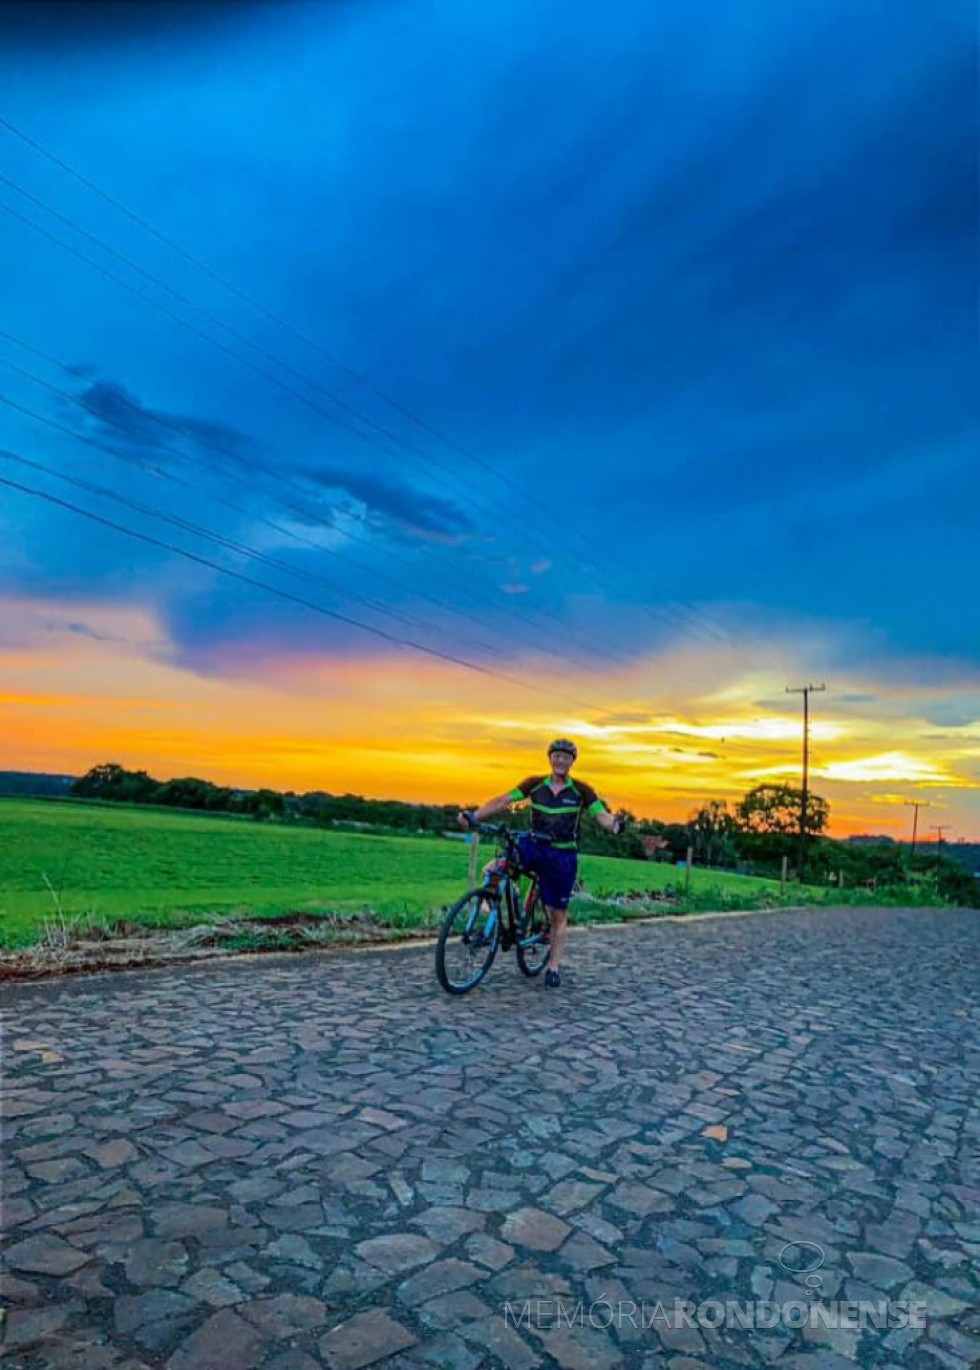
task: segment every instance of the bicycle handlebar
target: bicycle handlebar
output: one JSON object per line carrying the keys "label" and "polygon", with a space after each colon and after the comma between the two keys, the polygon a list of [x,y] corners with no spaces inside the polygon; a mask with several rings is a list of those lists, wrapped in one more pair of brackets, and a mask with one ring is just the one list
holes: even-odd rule
{"label": "bicycle handlebar", "polygon": [[[467,831],[476,833],[493,839],[516,842],[522,834],[522,830],[515,829],[503,824],[489,824],[470,821],[467,826]],[[546,845],[552,845],[552,838],[536,833],[532,835],[534,840]]]}
{"label": "bicycle handlebar", "polygon": [[[466,832],[475,832],[494,839],[510,838],[514,840],[519,835],[519,831],[502,824],[496,824],[478,823],[467,814]],[[627,831],[628,825],[626,819],[618,818],[616,827],[612,831],[615,836],[623,835]],[[552,845],[553,839],[538,833],[531,833],[535,840],[545,845]]]}

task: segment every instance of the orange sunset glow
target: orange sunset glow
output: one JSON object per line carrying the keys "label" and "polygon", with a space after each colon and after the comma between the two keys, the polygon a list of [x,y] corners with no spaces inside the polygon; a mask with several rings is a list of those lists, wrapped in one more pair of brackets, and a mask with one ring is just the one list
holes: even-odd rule
{"label": "orange sunset glow", "polygon": [[[649,658],[628,671],[567,681],[568,694],[583,701],[569,704],[438,662],[410,658],[280,658],[263,671],[252,662],[248,678],[198,675],[173,663],[159,625],[145,612],[91,604],[71,609],[90,626],[87,634],[51,630],[52,608],[18,600],[4,606],[23,625],[33,624],[29,645],[1,655],[0,734],[6,768],[76,774],[109,759],[164,779],[187,774],[241,787],[344,792],[422,802],[469,802],[507,789],[514,780],[541,767],[545,741],[557,732],[578,738],[581,772],[614,807],[625,806],[639,816],[678,820],[709,798],[733,800],[764,781],[799,782],[802,723],[792,698],[782,698],[791,666],[780,667],[777,652],[764,672],[745,670],[739,660],[700,648]],[[811,728],[811,787],[830,801],[832,834],[879,832],[907,836],[910,798],[924,799],[962,837],[976,830],[980,728],[931,726],[921,714],[916,690],[889,690],[882,681],[842,679],[816,698]],[[534,680],[536,662],[526,661],[520,674]]]}

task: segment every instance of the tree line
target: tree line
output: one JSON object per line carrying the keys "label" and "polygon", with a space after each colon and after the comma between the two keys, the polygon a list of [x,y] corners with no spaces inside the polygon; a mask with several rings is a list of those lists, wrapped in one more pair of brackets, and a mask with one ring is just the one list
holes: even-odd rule
{"label": "tree line", "polygon": [[[581,850],[594,854],[684,862],[691,850],[695,865],[778,878],[785,858],[790,878],[798,878],[802,791],[790,785],[759,785],[730,808],[725,800],[708,800],[681,823],[638,818],[627,810],[620,810],[628,825],[623,835],[606,834],[588,815],[583,820]],[[143,770],[131,771],[116,763],[98,764],[69,786],[72,797],[113,802],[147,804],[238,815],[260,821],[425,834],[457,833],[458,804],[437,805],[370,799],[354,794],[235,789],[190,776],[160,782]],[[920,850],[913,861],[904,845],[887,838],[840,842],[825,835],[830,813],[828,801],[809,793],[806,800],[805,877],[811,883],[852,888],[871,884],[891,887],[919,879],[932,881],[946,898],[974,906],[980,905],[980,882],[951,856]]]}

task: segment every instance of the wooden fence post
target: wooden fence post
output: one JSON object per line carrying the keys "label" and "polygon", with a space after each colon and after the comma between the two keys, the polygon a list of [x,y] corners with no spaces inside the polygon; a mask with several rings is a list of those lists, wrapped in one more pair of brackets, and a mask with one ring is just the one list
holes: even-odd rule
{"label": "wooden fence post", "polygon": [[469,866],[468,868],[469,884],[472,888],[476,883],[476,876],[477,862],[480,839],[480,834],[474,831],[468,835],[469,849]]}

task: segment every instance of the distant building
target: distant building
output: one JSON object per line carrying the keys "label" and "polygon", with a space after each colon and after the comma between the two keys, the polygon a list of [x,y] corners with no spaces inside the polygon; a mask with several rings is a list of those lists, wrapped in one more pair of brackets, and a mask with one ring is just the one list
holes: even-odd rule
{"label": "distant building", "polygon": [[663,859],[664,855],[669,855],[669,845],[661,835],[637,834],[646,859],[658,860]]}

